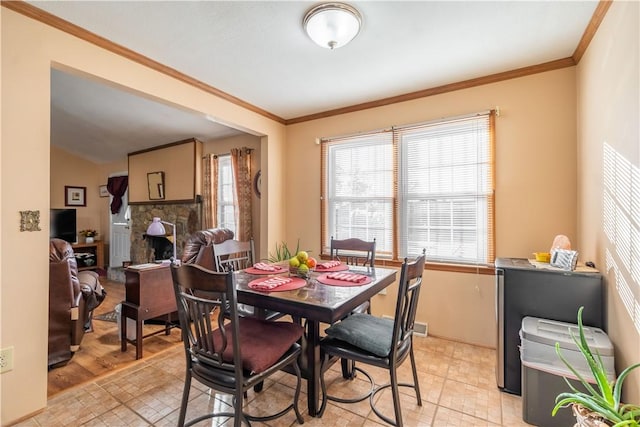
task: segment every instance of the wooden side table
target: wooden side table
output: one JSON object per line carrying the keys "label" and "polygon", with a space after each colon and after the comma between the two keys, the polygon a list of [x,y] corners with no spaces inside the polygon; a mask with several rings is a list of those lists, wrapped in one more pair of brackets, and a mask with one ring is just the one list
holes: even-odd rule
{"label": "wooden side table", "polygon": [[79,263],[78,267],[78,271],[85,270],[91,270],[99,268],[104,269],[105,268],[104,261],[104,245],[102,240],[96,240],[91,243],[73,243],[72,246],[75,255],[87,254],[91,254],[95,256],[95,264],[93,265],[86,266]]}
{"label": "wooden side table", "polygon": [[[129,266],[125,271],[125,298],[121,306],[121,351],[126,352],[128,341],[136,346],[136,359],[140,359],[142,355],[142,342],[144,338],[164,332],[166,336],[170,334],[170,329],[175,326],[171,321],[174,313],[177,309],[170,267],[165,265],[147,264]],[[142,331],[143,321],[165,316],[165,328],[143,336]],[[127,318],[135,320],[136,326],[136,340],[128,340],[127,335]]]}

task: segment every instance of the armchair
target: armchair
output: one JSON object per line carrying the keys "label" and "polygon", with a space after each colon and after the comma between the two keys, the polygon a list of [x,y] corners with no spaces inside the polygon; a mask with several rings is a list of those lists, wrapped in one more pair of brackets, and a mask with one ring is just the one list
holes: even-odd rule
{"label": "armchair", "polygon": [[230,239],[233,239],[234,235],[233,231],[225,228],[214,228],[197,231],[188,238],[183,249],[182,260],[182,264],[197,264],[209,270],[216,271],[216,263],[213,251],[213,244],[218,244]]}
{"label": "armchair", "polygon": [[48,346],[48,365],[50,369],[67,364],[79,347],[85,332],[91,329],[91,318],[94,309],[100,305],[106,296],[106,292],[98,280],[98,275],[92,271],[78,271],[77,264],[72,247],[68,242],[60,239],[52,239],[50,243],[49,266],[49,323]]}

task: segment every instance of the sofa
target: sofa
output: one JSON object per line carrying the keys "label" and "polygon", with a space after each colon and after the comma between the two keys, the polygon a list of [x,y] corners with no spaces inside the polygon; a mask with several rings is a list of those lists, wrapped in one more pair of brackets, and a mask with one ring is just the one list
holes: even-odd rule
{"label": "sofa", "polygon": [[77,262],[71,245],[66,241],[59,239],[50,239],[49,266],[49,323],[48,346],[48,369],[66,365],[79,348],[85,332],[91,330],[91,321],[93,310],[103,302],[106,296],[106,292],[100,283],[98,274],[90,270],[78,271]]}

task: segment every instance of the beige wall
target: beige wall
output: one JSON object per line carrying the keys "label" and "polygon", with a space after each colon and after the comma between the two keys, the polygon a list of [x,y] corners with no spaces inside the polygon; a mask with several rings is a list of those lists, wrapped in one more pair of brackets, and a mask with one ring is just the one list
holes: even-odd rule
{"label": "beige wall", "polygon": [[[320,252],[320,146],[315,143],[317,137],[333,136],[469,113],[500,107],[500,116],[496,122],[496,246],[498,257],[531,257],[531,252],[548,250],[556,234],[566,234],[580,247],[576,234],[576,173],[575,68],[568,68],[412,101],[289,126],[287,130],[287,194],[286,213],[288,242],[295,242],[299,236],[302,247],[309,248],[315,253]],[[417,321],[428,323],[430,334],[447,338],[494,347],[496,338],[494,276],[427,271]],[[386,296],[376,296],[372,306],[376,314],[393,315],[393,290]]]}
{"label": "beige wall", "polygon": [[[284,126],[264,117],[165,76],[6,9],[0,7],[2,40],[1,65],[2,89],[0,175],[2,207],[0,221],[0,279],[1,283],[0,306],[0,348],[14,346],[14,370],[0,375],[0,424],[5,424],[44,408],[46,404],[47,383],[48,241],[48,220],[40,232],[19,232],[20,210],[36,210],[47,212],[50,206],[50,72],[52,66],[74,73],[82,73],[125,89],[153,96],[178,107],[190,109],[222,120],[252,134],[261,136],[262,166],[271,186],[269,193],[281,201],[284,183],[281,157],[284,151]],[[261,230],[264,245],[284,239],[284,218],[263,199],[260,206],[263,210]],[[26,307],[29,313],[27,322],[19,322],[24,316]]]}
{"label": "beige wall", "polygon": [[[640,2],[614,2],[577,69],[578,103],[578,162],[579,166],[578,217],[582,253],[597,264],[605,274],[608,333],[614,345],[617,373],[631,364],[640,362],[640,107],[640,69],[639,64],[640,42]],[[633,403],[640,403],[640,369],[625,381],[624,400]],[[614,232],[604,232],[607,227]],[[604,164],[611,165],[605,169]]]}
{"label": "beige wall", "polygon": [[129,166],[129,203],[150,202],[147,174],[155,172],[164,172],[164,201],[194,200],[197,193],[196,183],[200,181],[198,174],[203,143],[194,139],[189,141],[165,147],[128,156]]}
{"label": "beige wall", "polygon": [[[99,232],[98,239],[108,241],[109,236],[109,216],[108,212],[109,198],[100,198],[98,185],[106,185],[106,179],[99,172],[99,166],[94,163],[69,153],[61,149],[51,146],[51,150],[50,203],[50,208],[65,208],[65,186],[73,186],[86,187],[86,207],[74,207],[77,212],[77,230],[88,229],[94,229]],[[42,221],[48,224],[49,213],[48,209],[41,213]]]}

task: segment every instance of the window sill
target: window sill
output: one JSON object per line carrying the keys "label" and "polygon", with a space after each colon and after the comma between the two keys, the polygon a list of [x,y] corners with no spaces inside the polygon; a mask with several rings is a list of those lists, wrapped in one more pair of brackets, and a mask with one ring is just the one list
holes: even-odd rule
{"label": "window sill", "polygon": [[[495,275],[495,269],[493,265],[480,265],[476,266],[461,264],[451,264],[443,263],[425,262],[425,270],[438,271],[444,271],[460,273],[472,274]],[[391,267],[400,268],[403,262],[399,260],[376,259],[375,265],[382,267]],[[323,260],[330,260],[331,258],[327,255],[324,254],[319,257]]]}

